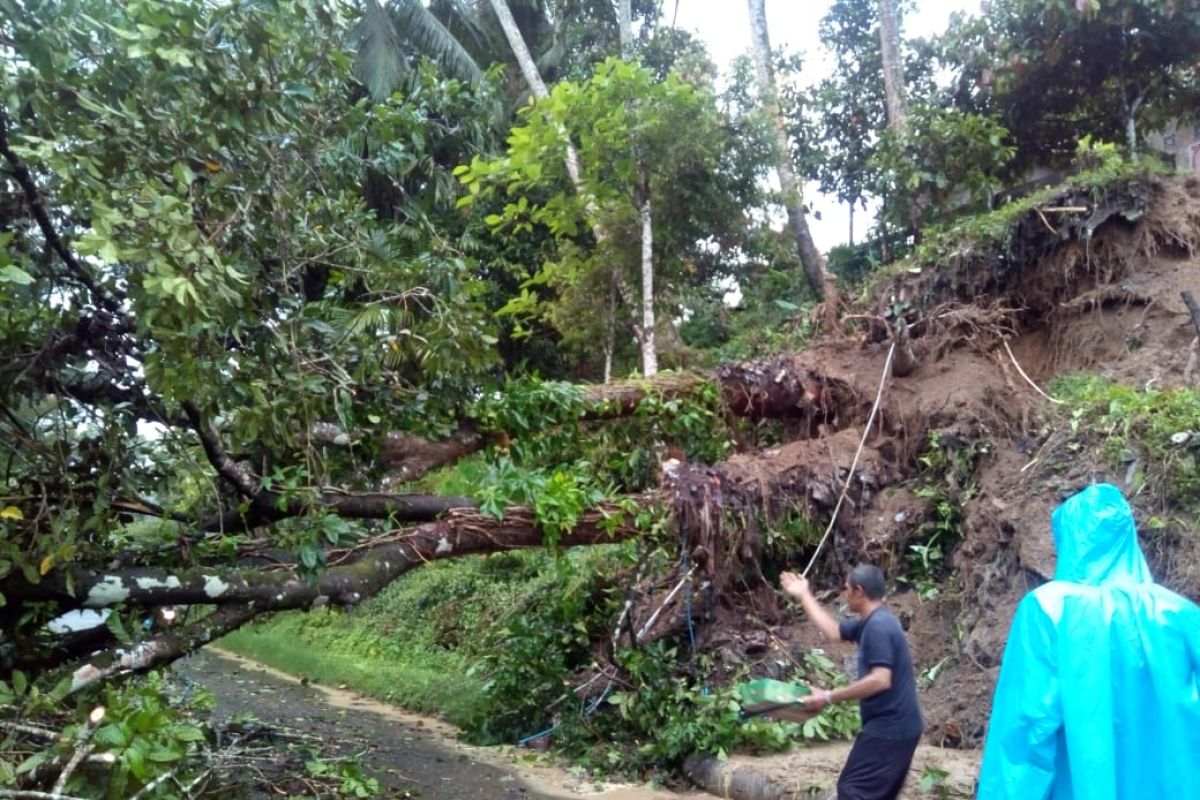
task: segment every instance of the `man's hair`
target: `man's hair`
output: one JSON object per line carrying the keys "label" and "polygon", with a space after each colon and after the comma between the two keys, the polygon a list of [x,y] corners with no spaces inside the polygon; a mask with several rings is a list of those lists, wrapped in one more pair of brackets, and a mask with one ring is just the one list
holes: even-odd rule
{"label": "man's hair", "polygon": [[859,564],[852,569],[849,576],[849,585],[861,588],[870,600],[879,600],[883,598],[886,590],[883,572],[877,566],[869,564]]}

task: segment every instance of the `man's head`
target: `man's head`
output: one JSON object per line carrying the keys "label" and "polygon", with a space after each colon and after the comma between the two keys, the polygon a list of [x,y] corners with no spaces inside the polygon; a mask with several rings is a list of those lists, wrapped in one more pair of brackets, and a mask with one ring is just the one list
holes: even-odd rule
{"label": "man's head", "polygon": [[861,613],[882,601],[886,590],[883,573],[878,567],[868,564],[859,564],[852,569],[846,578],[845,587],[847,598],[847,604],[852,612]]}

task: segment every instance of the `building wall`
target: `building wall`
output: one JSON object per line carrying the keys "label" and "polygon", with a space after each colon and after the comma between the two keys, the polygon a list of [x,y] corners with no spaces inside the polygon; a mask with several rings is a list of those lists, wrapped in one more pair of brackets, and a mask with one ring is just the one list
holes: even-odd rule
{"label": "building wall", "polygon": [[1145,139],[1150,146],[1164,153],[1174,156],[1176,167],[1181,171],[1188,171],[1200,174],[1200,121],[1177,121],[1166,126],[1162,132],[1148,134]]}

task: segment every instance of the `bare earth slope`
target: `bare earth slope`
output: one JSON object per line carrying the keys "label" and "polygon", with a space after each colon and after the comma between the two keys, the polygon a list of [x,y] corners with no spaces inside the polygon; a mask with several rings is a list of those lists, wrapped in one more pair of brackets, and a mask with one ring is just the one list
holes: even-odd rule
{"label": "bare earth slope", "polygon": [[[904,297],[920,312],[912,329],[916,369],[892,381],[886,407],[899,420],[892,448],[899,453],[912,447],[903,434],[935,429],[986,444],[987,451],[973,477],[979,491],[965,503],[965,538],[950,555],[956,581],[933,602],[918,602],[912,592],[897,596],[921,670],[947,659],[923,699],[931,725],[927,741],[955,746],[981,743],[1007,630],[1016,603],[1028,590],[1053,574],[1054,557],[1049,528],[1050,513],[1063,496],[1100,477],[1123,485],[1143,519],[1164,509],[1152,490],[1134,494],[1133,474],[1113,474],[1095,451],[1068,435],[1065,424],[1046,414],[1051,405],[1020,375],[1021,370],[1042,387],[1058,375],[1086,371],[1138,387],[1179,387],[1194,378],[1194,326],[1180,291],[1200,289],[1200,180],[1180,179],[1135,185],[1126,195],[1108,199],[1113,208],[1129,209],[1102,220],[1090,238],[1044,212],[1026,224],[1044,228],[1029,236],[1027,252],[1009,258],[965,253],[958,262],[895,279],[882,302]],[[922,512],[919,500],[900,489],[877,493],[857,510],[857,519],[841,529],[845,559],[866,553],[896,560]],[[1159,581],[1194,599],[1200,598],[1200,580],[1189,540],[1178,536],[1144,543]],[[833,371],[879,371],[884,345],[848,341],[821,345],[813,355]],[[1104,199],[1090,203],[1084,225],[1104,212]],[[882,436],[871,441],[876,452],[888,449]],[[1021,231],[1009,254],[1021,249]]]}
{"label": "bare earth slope", "polygon": [[[1192,536],[1193,509],[1171,507],[1152,483],[1138,483],[1137,456],[1117,471],[1100,453],[1105,431],[1076,431],[1069,416],[1036,390],[1061,375],[1088,372],[1138,388],[1195,385],[1197,329],[1180,293],[1200,290],[1200,179],[1142,180],[1101,192],[1070,192],[1021,220],[1009,242],[989,250],[965,245],[944,262],[899,272],[876,285],[868,309],[852,316],[860,328],[821,340],[801,354],[780,361],[779,375],[807,370],[835,388],[837,408],[808,433],[772,451],[736,456],[728,462],[727,482],[761,497],[802,496],[809,507],[828,508],[841,485],[827,474],[845,475],[875,394],[898,313],[908,321],[911,371],[896,370],[885,391],[880,421],[874,425],[829,553],[817,564],[816,584],[835,591],[844,566],[867,557],[896,575],[932,508],[912,490],[916,456],[935,433],[942,443],[982,452],[970,480],[975,490],[963,494],[963,538],[947,555],[950,576],[935,599],[921,601],[913,590],[892,595],[913,647],[929,727],[907,793],[924,797],[915,784],[926,763],[948,770],[947,787],[970,793],[1011,616],[1022,595],[1053,575],[1054,557],[1049,524],[1051,511],[1065,496],[1098,479],[1121,484],[1137,511],[1145,550],[1159,582],[1195,600],[1200,599],[1200,553]],[[821,641],[789,611],[732,606],[725,620],[705,633],[711,647],[732,639],[730,660],[746,660],[766,675]],[[839,747],[802,749],[783,756],[735,759],[708,788],[738,797],[730,781],[740,766],[752,772],[761,785],[746,797],[819,796],[833,784],[844,754]],[[1149,516],[1170,520],[1166,527],[1150,531]],[[849,648],[832,653],[839,660],[851,655]]]}

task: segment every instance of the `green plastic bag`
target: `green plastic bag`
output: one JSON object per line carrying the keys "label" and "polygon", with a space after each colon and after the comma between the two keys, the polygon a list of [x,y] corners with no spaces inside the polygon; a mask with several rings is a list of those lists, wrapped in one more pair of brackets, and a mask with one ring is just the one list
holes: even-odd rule
{"label": "green plastic bag", "polygon": [[811,695],[811,689],[805,685],[787,683],[770,679],[758,679],[739,685],[738,692],[744,718],[759,716],[768,716],[774,719],[789,721],[803,721],[811,716],[811,712],[805,710],[803,703],[804,698]]}

